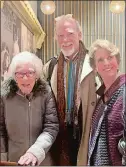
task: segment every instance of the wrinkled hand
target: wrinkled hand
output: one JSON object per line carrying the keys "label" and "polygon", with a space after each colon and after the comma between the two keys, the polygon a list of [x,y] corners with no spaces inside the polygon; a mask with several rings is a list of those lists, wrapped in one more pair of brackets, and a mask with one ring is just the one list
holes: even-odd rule
{"label": "wrinkled hand", "polygon": [[20,158],[18,162],[19,165],[26,165],[24,166],[28,165],[35,166],[37,163],[37,158],[31,153],[27,153],[29,152],[26,153],[22,156]]}

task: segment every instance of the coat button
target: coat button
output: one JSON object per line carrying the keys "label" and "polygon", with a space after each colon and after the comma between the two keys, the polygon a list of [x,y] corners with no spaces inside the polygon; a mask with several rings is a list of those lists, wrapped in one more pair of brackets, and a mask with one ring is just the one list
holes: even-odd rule
{"label": "coat button", "polygon": [[95,87],[97,87],[97,83],[95,83]]}
{"label": "coat button", "polygon": [[95,102],[91,102],[91,105],[94,106],[95,104]]}

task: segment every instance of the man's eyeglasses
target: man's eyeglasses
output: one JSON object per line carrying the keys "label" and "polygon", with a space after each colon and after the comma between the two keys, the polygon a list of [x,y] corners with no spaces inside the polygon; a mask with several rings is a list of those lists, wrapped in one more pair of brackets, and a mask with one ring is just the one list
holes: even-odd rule
{"label": "man's eyeglasses", "polygon": [[25,75],[29,78],[33,77],[35,75],[35,71],[31,71],[27,72],[23,73],[25,72],[16,72],[15,75],[17,78],[23,78]]}

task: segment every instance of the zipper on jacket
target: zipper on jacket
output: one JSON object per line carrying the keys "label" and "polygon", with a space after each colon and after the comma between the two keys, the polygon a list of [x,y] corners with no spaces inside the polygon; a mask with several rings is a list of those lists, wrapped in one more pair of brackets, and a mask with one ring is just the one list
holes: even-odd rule
{"label": "zipper on jacket", "polygon": [[28,109],[28,119],[29,119],[28,123],[29,129],[28,127],[29,133],[28,132],[29,135],[29,148],[30,146],[31,141],[30,136],[30,114],[31,106],[31,102],[29,100]]}

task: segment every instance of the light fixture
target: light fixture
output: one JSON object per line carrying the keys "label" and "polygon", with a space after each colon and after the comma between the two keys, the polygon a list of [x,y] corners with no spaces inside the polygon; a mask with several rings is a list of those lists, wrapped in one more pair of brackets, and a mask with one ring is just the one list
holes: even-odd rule
{"label": "light fixture", "polygon": [[5,1],[1,1],[0,4],[1,2],[1,10],[3,8],[4,2]]}
{"label": "light fixture", "polygon": [[122,13],[125,9],[125,1],[112,1],[111,0],[110,5],[109,7],[111,12],[114,13],[118,14]]}
{"label": "light fixture", "polygon": [[40,5],[41,10],[44,14],[49,15],[53,13],[54,13],[55,9],[55,5],[54,1],[42,1],[41,6]]}

